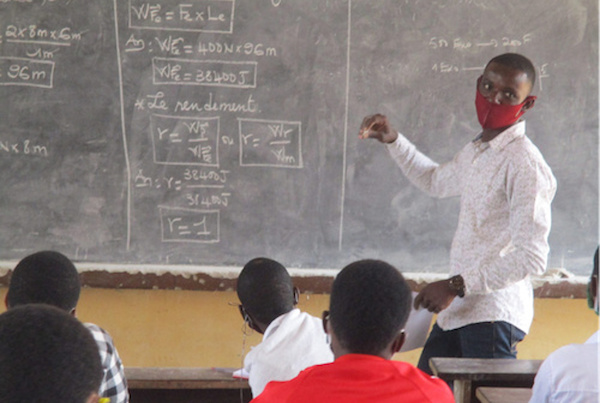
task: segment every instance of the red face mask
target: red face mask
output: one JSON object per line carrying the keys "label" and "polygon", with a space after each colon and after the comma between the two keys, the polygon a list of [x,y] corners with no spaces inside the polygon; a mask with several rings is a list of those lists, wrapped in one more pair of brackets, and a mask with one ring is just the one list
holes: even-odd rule
{"label": "red face mask", "polygon": [[515,123],[527,110],[522,110],[523,106],[529,101],[532,101],[531,105],[528,109],[532,108],[536,98],[536,96],[528,96],[520,105],[507,105],[492,103],[487,100],[480,92],[477,88],[475,103],[478,119],[483,129],[496,129],[509,126]]}

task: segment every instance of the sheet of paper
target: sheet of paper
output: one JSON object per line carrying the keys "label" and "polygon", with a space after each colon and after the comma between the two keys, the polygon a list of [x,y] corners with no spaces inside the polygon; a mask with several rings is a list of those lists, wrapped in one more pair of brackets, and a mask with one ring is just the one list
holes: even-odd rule
{"label": "sheet of paper", "polygon": [[[411,307],[411,311],[407,322],[405,326],[406,338],[405,342],[400,351],[401,352],[406,352],[418,348],[423,347],[427,338],[433,315],[433,313],[423,308],[416,310]],[[418,293],[413,292],[413,300]]]}
{"label": "sheet of paper", "polygon": [[249,373],[243,368],[241,369],[239,369],[233,372],[233,378],[235,378],[248,379],[249,375]]}

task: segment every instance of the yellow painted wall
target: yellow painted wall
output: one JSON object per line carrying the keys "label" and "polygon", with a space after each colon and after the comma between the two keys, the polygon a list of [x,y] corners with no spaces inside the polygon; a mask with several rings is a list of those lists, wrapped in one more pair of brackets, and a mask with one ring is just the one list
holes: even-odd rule
{"label": "yellow painted wall", "polygon": [[[260,342],[261,335],[254,333],[244,337],[242,320],[237,307],[238,301],[235,292],[182,291],[178,290],[120,290],[83,288],[77,312],[81,320],[95,323],[104,328],[113,336],[117,348],[126,366],[164,366],[237,367],[241,365],[243,351]],[[584,342],[598,327],[598,317],[587,308],[586,301],[581,299],[536,299],[535,304],[536,315],[530,333],[519,347],[519,359],[542,359],[555,349],[566,344]],[[301,295],[299,308],[319,317],[328,304],[328,295]],[[398,354],[395,358],[416,364],[420,351]],[[0,297],[4,299],[6,288],[0,289]]]}

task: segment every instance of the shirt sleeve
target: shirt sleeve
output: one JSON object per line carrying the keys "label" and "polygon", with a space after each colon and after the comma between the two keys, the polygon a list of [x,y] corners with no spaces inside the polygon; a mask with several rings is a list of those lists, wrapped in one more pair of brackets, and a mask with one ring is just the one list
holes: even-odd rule
{"label": "shirt sleeve", "polygon": [[460,195],[460,183],[458,173],[458,158],[456,157],[450,162],[443,164],[439,164],[422,153],[409,141],[402,134],[398,133],[398,137],[395,142],[387,145],[388,150],[392,158],[400,168],[404,174],[416,187],[432,196],[440,198]]}
{"label": "shirt sleeve", "polygon": [[536,375],[534,380],[534,384],[532,388],[532,395],[529,403],[546,403],[550,402],[550,396],[552,395],[554,388],[554,383],[552,377],[552,366],[551,359],[548,359],[543,362],[538,371]]}
{"label": "shirt sleeve", "polygon": [[506,196],[508,201],[510,242],[497,253],[493,254],[481,267],[476,267],[461,273],[465,281],[466,293],[484,293],[501,289],[522,280],[530,275],[540,275],[545,272],[549,250],[548,237],[551,225],[551,203],[556,190],[556,181],[549,167],[542,161],[538,161],[530,157],[515,158],[515,162],[509,165],[506,176]]}
{"label": "shirt sleeve", "polygon": [[285,380],[293,378],[293,376],[282,376],[282,374],[290,375],[290,367],[285,365],[285,362],[277,361],[271,361],[275,357],[267,355],[263,357],[259,357],[255,356],[250,366],[245,367],[249,372],[248,382],[254,398],[262,394],[267,384],[275,380]]}
{"label": "shirt sleeve", "polygon": [[268,365],[262,365],[264,364],[261,359],[263,342],[261,343],[250,350],[244,359],[244,369],[248,374],[248,382],[251,389],[252,395],[255,398],[261,394],[269,380],[271,380],[270,376],[274,376],[270,372]]}
{"label": "shirt sleeve", "polygon": [[123,365],[119,355],[115,347],[111,336],[104,329],[92,324],[86,324],[86,326],[93,336],[98,347],[102,363],[104,373],[103,378],[99,392],[99,396],[110,398],[111,403],[129,403],[129,394]]}

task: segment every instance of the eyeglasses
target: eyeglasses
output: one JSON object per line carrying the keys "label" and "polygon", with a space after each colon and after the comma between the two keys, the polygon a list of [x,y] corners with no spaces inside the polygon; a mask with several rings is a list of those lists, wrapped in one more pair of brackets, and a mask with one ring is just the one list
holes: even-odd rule
{"label": "eyeglasses", "polygon": [[242,304],[238,304],[238,308],[241,315],[245,322],[246,321],[250,318],[249,317],[245,309]]}

